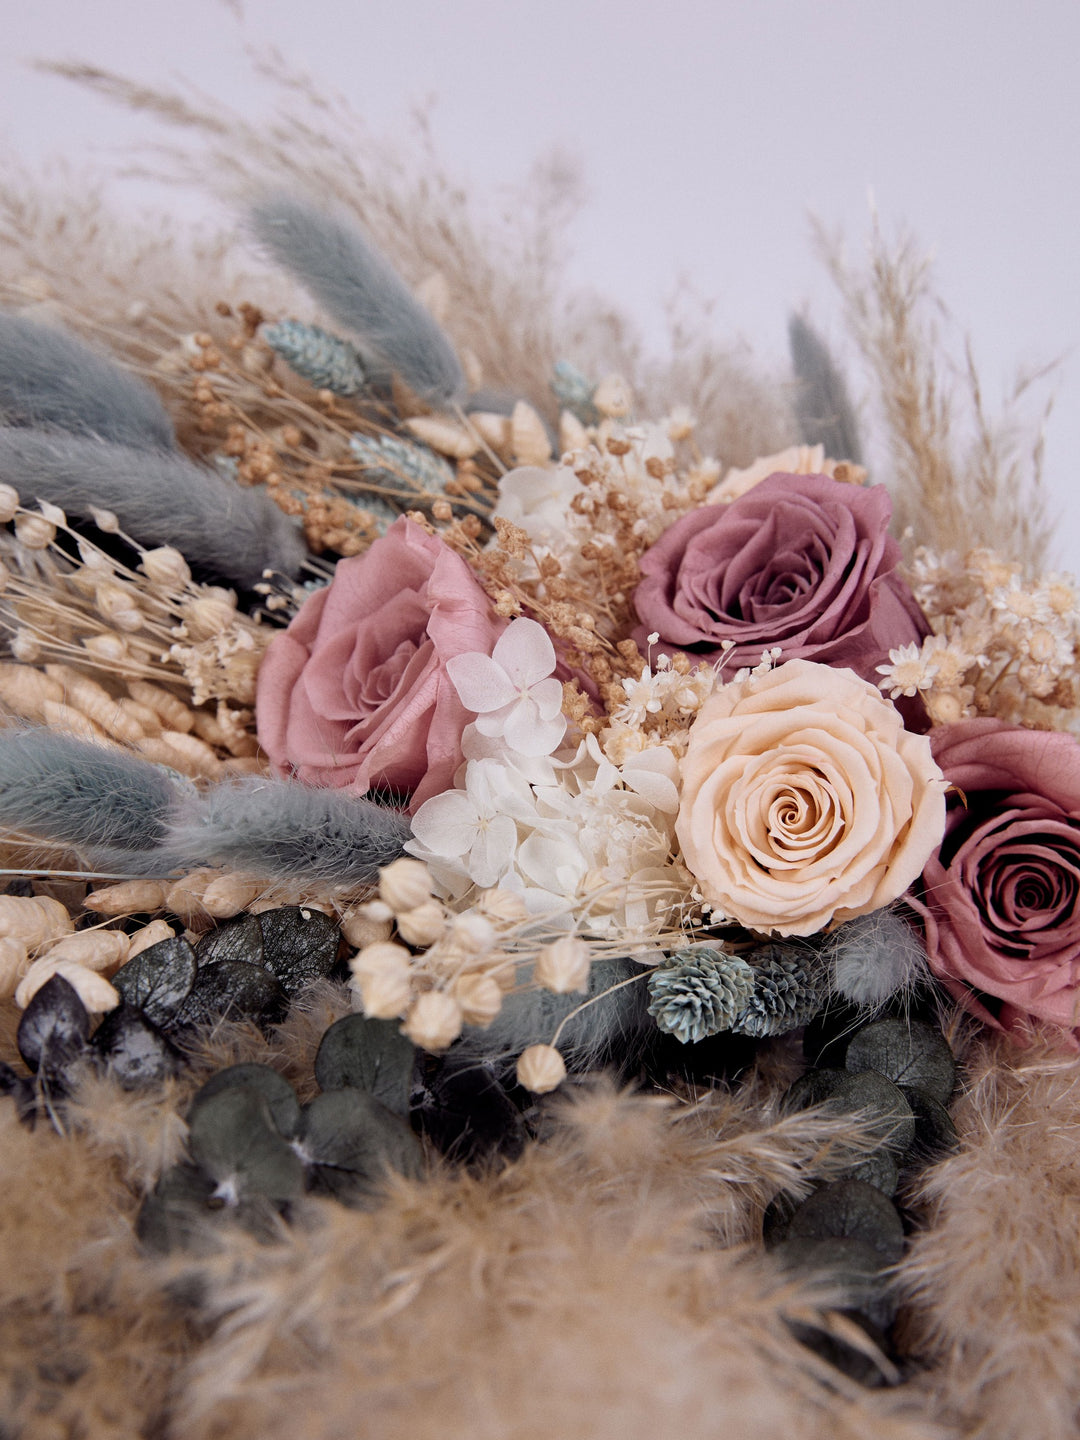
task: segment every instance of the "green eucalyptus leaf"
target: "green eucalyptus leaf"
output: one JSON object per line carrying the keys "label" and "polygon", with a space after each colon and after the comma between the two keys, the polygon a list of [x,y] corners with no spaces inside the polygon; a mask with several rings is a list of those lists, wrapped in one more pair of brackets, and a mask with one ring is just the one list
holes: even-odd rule
{"label": "green eucalyptus leaf", "polygon": [[318,910],[302,906],[287,906],[261,913],[258,918],[263,938],[263,963],[277,978],[288,996],[293,997],[312,982],[329,974],[335,963],[341,940],[340,928],[329,917]]}
{"label": "green eucalyptus leaf", "polygon": [[16,1039],[20,1055],[32,1071],[43,1070],[50,1074],[59,1075],[82,1056],[89,1037],[90,1018],[73,986],[59,974],[53,976],[40,987],[30,1000],[20,1019]]}
{"label": "green eucalyptus leaf", "polygon": [[284,1017],[288,1004],[287,998],[276,978],[260,966],[234,960],[221,960],[200,969],[191,992],[175,1015],[174,1023],[178,1025],[198,1025],[223,1017],[238,1019],[250,1017],[260,1023],[272,1023]]}
{"label": "green eucalyptus leaf", "polygon": [[870,1245],[882,1255],[886,1264],[893,1264],[901,1258],[904,1245],[903,1224],[896,1206],[873,1185],[861,1180],[842,1180],[822,1187],[800,1205],[788,1222],[787,1237],[808,1239],[845,1238],[857,1239]]}
{"label": "green eucalyptus leaf", "polygon": [[784,1269],[804,1274],[823,1288],[836,1293],[839,1308],[854,1311],[870,1319],[875,1326],[886,1329],[896,1316],[897,1303],[881,1273],[888,1266],[882,1254],[867,1242],[854,1238],[830,1238],[788,1237],[770,1253]]}
{"label": "green eucalyptus leaf", "polygon": [[407,1123],[366,1092],[352,1087],[324,1092],[303,1108],[298,1148],[310,1167],[309,1182],[313,1192],[332,1195],[352,1207],[363,1208],[376,1200],[387,1172],[392,1170],[414,1178],[422,1171],[422,1148]]}
{"label": "green eucalyptus leaf", "polygon": [[957,1151],[960,1145],[959,1136],[954,1123],[944,1106],[933,1096],[920,1089],[906,1085],[901,1088],[914,1114],[916,1131],[913,1149],[916,1158],[926,1162],[932,1162]]}
{"label": "green eucalyptus leaf", "polygon": [[250,1086],[242,1085],[222,1090],[195,1108],[189,1118],[189,1147],[193,1161],[215,1182],[215,1195],[231,1205],[258,1195],[277,1205],[297,1199],[304,1188],[304,1165],[290,1144],[278,1133],[266,1098]]}
{"label": "green eucalyptus leaf", "polygon": [[916,1088],[928,1094],[943,1105],[948,1102],[955,1084],[956,1064],[948,1044],[936,1028],[921,1021],[896,1018],[886,1018],[867,1025],[850,1038],[844,1063],[849,1071],[876,1070],[897,1084]]}
{"label": "green eucalyptus leaf", "polygon": [[132,1007],[140,1010],[152,1024],[161,1028],[168,1027],[195,984],[197,973],[196,955],[189,943],[180,936],[159,942],[136,955],[115,973],[110,981]]}
{"label": "green eucalyptus leaf", "polygon": [[772,1249],[787,1237],[789,1224],[800,1203],[788,1191],[780,1191],[772,1200],[765,1209],[762,1220],[762,1233],[763,1241],[767,1249]]}
{"label": "green eucalyptus leaf", "polygon": [[863,1181],[873,1186],[886,1196],[891,1197],[895,1194],[899,1184],[899,1168],[891,1152],[887,1148],[881,1147],[852,1165],[839,1179]]}
{"label": "green eucalyptus leaf", "polygon": [[195,954],[200,968],[218,964],[224,961],[236,961],[261,967],[263,963],[263,933],[258,916],[244,913],[223,922],[202,936],[197,943]]}
{"label": "green eucalyptus leaf", "polygon": [[315,1060],[315,1076],[322,1090],[327,1091],[350,1087],[366,1091],[397,1115],[408,1117],[415,1048],[411,1041],[401,1033],[399,1021],[368,1018],[359,1014],[351,1014],[331,1025],[323,1036]]}
{"label": "green eucalyptus leaf", "polygon": [[136,1233],[142,1244],[151,1251],[162,1254],[177,1250],[191,1251],[209,1248],[207,1228],[212,1218],[209,1202],[215,1188],[214,1182],[202,1171],[190,1163],[182,1163],[164,1172],[154,1190],[143,1202],[136,1223]]}
{"label": "green eucalyptus leaf", "polygon": [[838,1084],[844,1080],[847,1072],[839,1069],[813,1067],[809,1069],[792,1084],[784,1094],[781,1101],[781,1108],[788,1113],[808,1108],[822,1103],[829,1099]]}
{"label": "green eucalyptus leaf", "polygon": [[871,1123],[872,1133],[889,1149],[899,1156],[911,1146],[915,1136],[915,1122],[910,1106],[897,1085],[876,1071],[868,1070],[846,1076],[836,1084],[828,1101],[829,1108],[839,1112],[863,1112]]}
{"label": "green eucalyptus leaf", "polygon": [[93,1037],[92,1044],[104,1063],[108,1072],[127,1090],[159,1084],[177,1072],[183,1063],[180,1053],[146,1017],[144,1012],[125,1002],[105,1015]]}
{"label": "green eucalyptus leaf", "polygon": [[285,1139],[292,1139],[296,1134],[300,1120],[300,1105],[290,1083],[270,1066],[248,1062],[228,1067],[214,1074],[193,1097],[189,1113],[189,1121],[199,1107],[224,1090],[240,1087],[248,1087],[261,1095],[266,1102],[275,1128]]}

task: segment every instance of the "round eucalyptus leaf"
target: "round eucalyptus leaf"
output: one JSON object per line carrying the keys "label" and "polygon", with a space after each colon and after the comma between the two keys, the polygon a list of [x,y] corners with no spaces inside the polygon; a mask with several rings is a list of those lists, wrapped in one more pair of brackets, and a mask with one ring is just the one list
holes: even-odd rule
{"label": "round eucalyptus leaf", "polygon": [[412,1042],[401,1033],[399,1021],[368,1018],[359,1014],[351,1014],[331,1025],[323,1035],[315,1060],[315,1076],[323,1092],[349,1087],[366,1091],[397,1115],[404,1117],[409,1113],[411,1079],[416,1051]]}
{"label": "round eucalyptus leaf", "polygon": [[297,1131],[300,1119],[300,1105],[290,1084],[283,1076],[269,1066],[256,1063],[242,1063],[224,1069],[214,1074],[193,1097],[189,1113],[189,1121],[199,1107],[214,1096],[225,1090],[238,1087],[248,1087],[261,1095],[266,1102],[275,1128],[286,1139],[292,1139]]}
{"label": "round eucalyptus leaf", "polygon": [[321,911],[303,906],[287,906],[261,913],[258,918],[263,938],[263,964],[279,981],[288,996],[292,998],[313,981],[327,976],[335,964],[341,941],[341,932],[336,923]]}
{"label": "round eucalyptus leaf", "polygon": [[42,1068],[57,1075],[83,1054],[90,1033],[90,1018],[73,986],[60,975],[54,975],[34,994],[22,1015],[17,1032],[17,1048],[28,1067],[35,1072]]}
{"label": "round eucalyptus leaf", "polygon": [[956,1068],[954,1057],[945,1039],[936,1028],[922,1021],[897,1018],[885,1018],[866,1025],[850,1038],[844,1063],[849,1071],[876,1070],[897,1084],[922,1090],[941,1104],[947,1103],[954,1089]]}
{"label": "round eucalyptus leaf", "polygon": [[141,1243],[148,1249],[160,1255],[179,1250],[191,1251],[208,1248],[208,1227],[214,1216],[208,1204],[215,1188],[214,1182],[193,1164],[183,1163],[164,1172],[154,1190],[143,1202],[136,1221],[136,1233]]}
{"label": "round eucalyptus leaf", "polygon": [[933,1096],[920,1089],[906,1085],[901,1088],[914,1114],[916,1131],[913,1149],[915,1158],[927,1163],[935,1161],[957,1151],[960,1146],[959,1136],[954,1123],[944,1106]]}
{"label": "round eucalyptus leaf", "polygon": [[865,1349],[821,1327],[800,1322],[787,1322],[791,1333],[805,1346],[851,1379],[868,1388],[875,1388],[894,1383],[898,1372],[890,1356],[887,1338],[877,1326],[865,1316],[850,1312],[841,1312],[863,1330],[870,1345]]}
{"label": "round eucalyptus leaf", "polygon": [[161,1032],[152,1025],[141,1011],[125,1002],[105,1016],[94,1035],[92,1045],[105,1064],[107,1071],[127,1090],[158,1084],[178,1071],[182,1063],[180,1054]]}
{"label": "round eucalyptus leaf", "polygon": [[899,1168],[891,1152],[883,1147],[874,1151],[857,1162],[839,1178],[863,1181],[873,1186],[886,1196],[891,1197],[895,1194],[899,1184]]}
{"label": "round eucalyptus leaf", "polygon": [[856,1239],[870,1245],[882,1255],[884,1263],[891,1264],[899,1260],[904,1248],[903,1225],[897,1208],[876,1187],[862,1180],[843,1180],[822,1187],[801,1204],[790,1219],[787,1229],[787,1238],[822,1239]]}
{"label": "round eucalyptus leaf", "polygon": [[277,1131],[266,1098],[248,1085],[221,1090],[194,1109],[189,1118],[189,1147],[193,1161],[215,1181],[215,1195],[227,1205],[237,1205],[242,1200],[260,1195],[276,1205],[299,1198],[304,1186],[304,1166],[290,1144]]}
{"label": "round eucalyptus leaf", "polygon": [[352,1087],[324,1092],[303,1108],[298,1148],[309,1167],[309,1185],[314,1192],[331,1195],[352,1207],[363,1208],[376,1200],[387,1172],[392,1170],[414,1178],[422,1171],[422,1148],[407,1123],[366,1092]]}
{"label": "round eucalyptus leaf", "polygon": [[765,1209],[762,1220],[762,1231],[763,1241],[767,1249],[772,1249],[787,1237],[790,1221],[801,1202],[794,1199],[789,1192],[781,1191],[773,1199]]}
{"label": "round eucalyptus leaf", "polygon": [[855,1311],[884,1331],[895,1319],[897,1303],[882,1273],[887,1266],[880,1252],[866,1242],[853,1238],[826,1238],[788,1237],[771,1252],[784,1269],[806,1275],[816,1285],[835,1294],[837,1308]]}
{"label": "round eucalyptus leaf", "polygon": [[222,960],[200,969],[191,992],[176,1013],[174,1023],[178,1025],[202,1024],[222,1017],[234,1019],[251,1018],[262,1024],[272,1024],[285,1016],[288,1004],[287,998],[276,978],[262,967],[235,960]]}
{"label": "round eucalyptus leaf", "polygon": [[845,1079],[847,1071],[838,1069],[811,1067],[788,1088],[782,1098],[781,1105],[784,1112],[789,1113],[821,1104],[830,1098],[839,1083]]}
{"label": "round eucalyptus leaf", "polygon": [[141,1010],[152,1024],[161,1028],[167,1028],[194,986],[197,974],[196,956],[190,944],[181,937],[174,937],[147,948],[119,969],[110,981],[131,1006]]}
{"label": "round eucalyptus leaf", "polygon": [[195,955],[200,968],[215,965],[223,961],[236,961],[261,967],[263,963],[263,933],[258,916],[243,913],[220,923],[200,938],[195,948]]}
{"label": "round eucalyptus leaf", "polygon": [[481,1064],[471,1063],[455,1067],[451,1058],[425,1055],[417,1088],[413,1090],[410,1118],[413,1127],[429,1139],[443,1156],[470,1166],[485,1166],[495,1154],[508,1159],[518,1158],[524,1148],[527,1131],[522,1113],[490,1069]]}
{"label": "round eucalyptus leaf", "polygon": [[871,1124],[871,1132],[880,1142],[897,1155],[903,1154],[912,1144],[915,1134],[915,1122],[910,1106],[898,1086],[879,1073],[871,1070],[847,1075],[837,1083],[828,1100],[829,1108],[841,1112],[861,1112]]}

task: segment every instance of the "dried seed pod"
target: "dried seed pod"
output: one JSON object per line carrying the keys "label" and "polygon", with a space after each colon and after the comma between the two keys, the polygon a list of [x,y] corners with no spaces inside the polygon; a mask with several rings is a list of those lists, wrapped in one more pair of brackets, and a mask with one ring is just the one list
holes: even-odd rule
{"label": "dried seed pod", "polygon": [[340,919],[340,927],[347,942],[358,949],[379,942],[389,940],[393,927],[393,921],[387,918],[376,918],[369,913],[369,905],[361,904],[349,908]]}
{"label": "dried seed pod", "polygon": [[161,918],[152,921],[129,937],[128,961],[132,959],[139,954],[164,940],[174,938],[175,933],[174,928]]}
{"label": "dried seed pod", "polygon": [[587,944],[578,937],[566,936],[545,946],[539,951],[534,967],[534,979],[541,985],[557,994],[578,992],[587,990],[590,970],[590,953]]}
{"label": "dried seed pod", "polygon": [[513,459],[517,465],[529,465],[544,466],[551,461],[551,445],[546,428],[537,412],[523,400],[515,404],[511,419],[511,448]]}
{"label": "dried seed pod", "polygon": [[476,908],[497,924],[507,926],[517,924],[526,920],[528,913],[521,897],[508,890],[493,888],[481,892],[477,900]]}
{"label": "dried seed pod", "polygon": [[7,484],[0,484],[0,524],[6,524],[14,519],[21,503],[19,494],[13,487]]}
{"label": "dried seed pod", "polygon": [[142,558],[140,568],[152,583],[170,591],[183,592],[191,582],[191,571],[182,554],[172,546],[163,546],[144,552]]}
{"label": "dried seed pod", "polygon": [[32,964],[15,991],[15,1003],[24,1010],[34,995],[54,975],[59,974],[72,985],[85,1009],[92,1014],[100,1014],[114,1009],[120,1002],[120,996],[113,986],[101,975],[76,962],[68,960],[51,961],[43,957]]}
{"label": "dried seed pod", "polygon": [[95,608],[109,624],[124,633],[135,633],[143,628],[145,618],[139,606],[138,596],[133,587],[114,580],[104,580],[95,586]]}
{"label": "dried seed pod", "polygon": [[234,597],[231,604],[215,596],[205,595],[182,606],[181,615],[189,637],[198,640],[211,639],[225,632],[235,623],[237,616]]}
{"label": "dried seed pod", "polygon": [[417,907],[397,915],[397,928],[399,933],[409,944],[420,947],[428,947],[441,938],[446,928],[446,920],[443,908],[436,900],[432,899]]}
{"label": "dried seed pod", "polygon": [[633,399],[631,390],[624,378],[617,374],[610,374],[600,381],[592,397],[593,403],[597,410],[606,417],[619,420],[629,415],[633,406]]}
{"label": "dried seed pod", "polygon": [[387,942],[377,942],[365,947],[350,963],[353,987],[359,994],[364,1014],[372,1018],[389,1019],[403,1015],[412,997],[412,974],[411,957],[404,947]]}
{"label": "dried seed pod", "polygon": [[432,990],[420,994],[409,1009],[402,1031],[414,1044],[425,1050],[436,1053],[446,1049],[460,1035],[463,1022],[462,1008],[455,999],[444,991]]}
{"label": "dried seed pod", "polygon": [[67,908],[61,901],[46,895],[31,896],[31,903],[36,906],[43,919],[44,927],[43,931],[44,943],[61,938],[74,932],[74,922]]}
{"label": "dried seed pod", "polygon": [[406,421],[405,425],[414,435],[438,453],[458,459],[468,458],[475,454],[479,447],[478,437],[453,420],[440,416],[417,416]]}
{"label": "dried seed pod", "polygon": [[169,883],[153,880],[129,880],[96,890],[88,894],[84,903],[86,908],[100,914],[111,916],[124,916],[140,912],[152,912],[163,907]]}
{"label": "dried seed pod", "polygon": [[123,716],[143,734],[156,735],[161,733],[162,727],[161,718],[152,710],[127,696],[122,696],[116,703],[118,713]]}
{"label": "dried seed pod", "polygon": [[142,728],[120,709],[117,700],[100,684],[69,666],[61,664],[50,664],[45,667],[47,675],[60,683],[64,690],[64,701],[68,706],[84,715],[101,730],[126,744],[135,745],[143,734]]}
{"label": "dried seed pod", "polygon": [[20,627],[15,632],[10,641],[10,650],[15,659],[23,663],[32,665],[41,658],[41,646],[36,636],[28,629]]}
{"label": "dried seed pod", "polygon": [[536,1094],[548,1093],[556,1089],[566,1076],[566,1067],[562,1055],[554,1046],[543,1044],[529,1046],[522,1054],[517,1063],[517,1078],[522,1087]]}
{"label": "dried seed pod", "polygon": [[238,874],[227,874],[219,876],[206,887],[202,897],[204,908],[209,915],[217,919],[231,918],[245,910],[259,895],[264,887],[260,882]]}
{"label": "dried seed pod", "polygon": [[503,1001],[502,988],[492,976],[479,973],[462,975],[453,985],[453,994],[461,1008],[463,1019],[466,1024],[485,1027],[491,1023],[501,1010]]}
{"label": "dried seed pod", "polygon": [[43,702],[43,714],[46,724],[75,738],[96,744],[109,743],[107,735],[83,713],[68,705],[47,700]]}
{"label": "dried seed pod", "polygon": [[111,631],[104,631],[99,634],[82,638],[81,645],[96,659],[112,664],[126,660],[130,657],[130,648],[124,636]]}
{"label": "dried seed pod", "polygon": [[220,876],[221,872],[213,869],[201,869],[192,872],[170,886],[165,897],[165,908],[175,914],[187,924],[197,921],[205,921],[207,914],[202,898],[210,884]]}
{"label": "dried seed pod", "polygon": [[0,998],[7,998],[13,995],[20,981],[30,965],[29,955],[27,947],[22,941],[12,936],[0,937]]}
{"label": "dried seed pod", "polygon": [[160,687],[144,680],[128,680],[127,685],[129,693],[134,700],[152,710],[158,715],[166,727],[173,731],[187,733],[192,730],[194,723],[194,712],[177,697]]}
{"label": "dried seed pod", "polygon": [[55,540],[56,526],[42,515],[28,512],[20,512],[15,518],[15,535],[20,544],[31,550],[44,550]]}
{"label": "dried seed pod", "polygon": [[0,662],[0,700],[9,710],[24,718],[38,720],[44,719],[44,702],[62,703],[64,694],[62,685],[44,673],[28,665],[4,663]]}
{"label": "dried seed pod", "polygon": [[427,867],[422,861],[402,857],[379,871],[379,896],[394,912],[411,911],[423,905],[432,898],[432,879]]}
{"label": "dried seed pod", "polygon": [[509,458],[512,450],[512,430],[510,417],[493,412],[477,411],[470,413],[468,417],[469,422],[485,445],[502,458]]}
{"label": "dried seed pod", "polygon": [[559,440],[560,448],[563,453],[585,449],[589,443],[588,433],[585,426],[581,422],[573,413],[567,410],[563,410],[560,415],[559,424]]}
{"label": "dried seed pod", "polygon": [[155,763],[163,764],[193,778],[217,778],[221,773],[222,765],[210,747],[192,735],[166,730],[158,736],[144,737],[135,744],[139,752]]}
{"label": "dried seed pod", "polygon": [[77,963],[97,972],[112,973],[126,960],[129,948],[129,937],[120,930],[85,930],[62,937],[38,958]]}

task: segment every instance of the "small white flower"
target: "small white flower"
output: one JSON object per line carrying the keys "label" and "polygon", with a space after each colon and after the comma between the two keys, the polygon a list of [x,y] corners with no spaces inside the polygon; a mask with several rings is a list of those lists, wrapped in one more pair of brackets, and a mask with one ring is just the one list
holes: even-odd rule
{"label": "small white flower", "polygon": [[447,662],[447,671],[464,706],[477,715],[476,730],[490,737],[502,737],[511,749],[525,756],[550,755],[560,744],[566,729],[566,718],[561,714],[562,685],[552,677],[558,661],[550,638],[542,625],[525,617],[513,620],[496,644],[490,657],[476,651],[457,656]]}
{"label": "small white flower", "polygon": [[457,860],[473,882],[484,889],[497,885],[513,864],[518,842],[516,819],[535,820],[535,805],[528,783],[494,760],[477,760],[467,764],[465,790],[450,790],[423,803],[413,818],[413,835],[424,849],[442,860]]}
{"label": "small white flower", "polygon": [[880,689],[888,692],[893,701],[901,696],[912,697],[919,691],[930,687],[938,668],[937,664],[922,653],[920,646],[914,641],[901,647],[889,651],[890,663],[874,667],[884,678],[877,683]]}

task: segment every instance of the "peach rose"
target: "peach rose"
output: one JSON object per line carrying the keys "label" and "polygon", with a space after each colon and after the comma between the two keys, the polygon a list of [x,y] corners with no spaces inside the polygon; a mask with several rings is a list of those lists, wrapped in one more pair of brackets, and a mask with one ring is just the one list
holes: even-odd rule
{"label": "peach rose", "polygon": [[682,768],[682,798],[676,829],[686,863],[706,897],[728,917],[754,930],[805,936],[886,905],[905,892],[940,845],[945,827],[945,779],[932,757],[928,738],[906,732],[898,712],[875,687],[848,670],[794,659],[767,674],[724,687],[706,702],[693,726]]}

